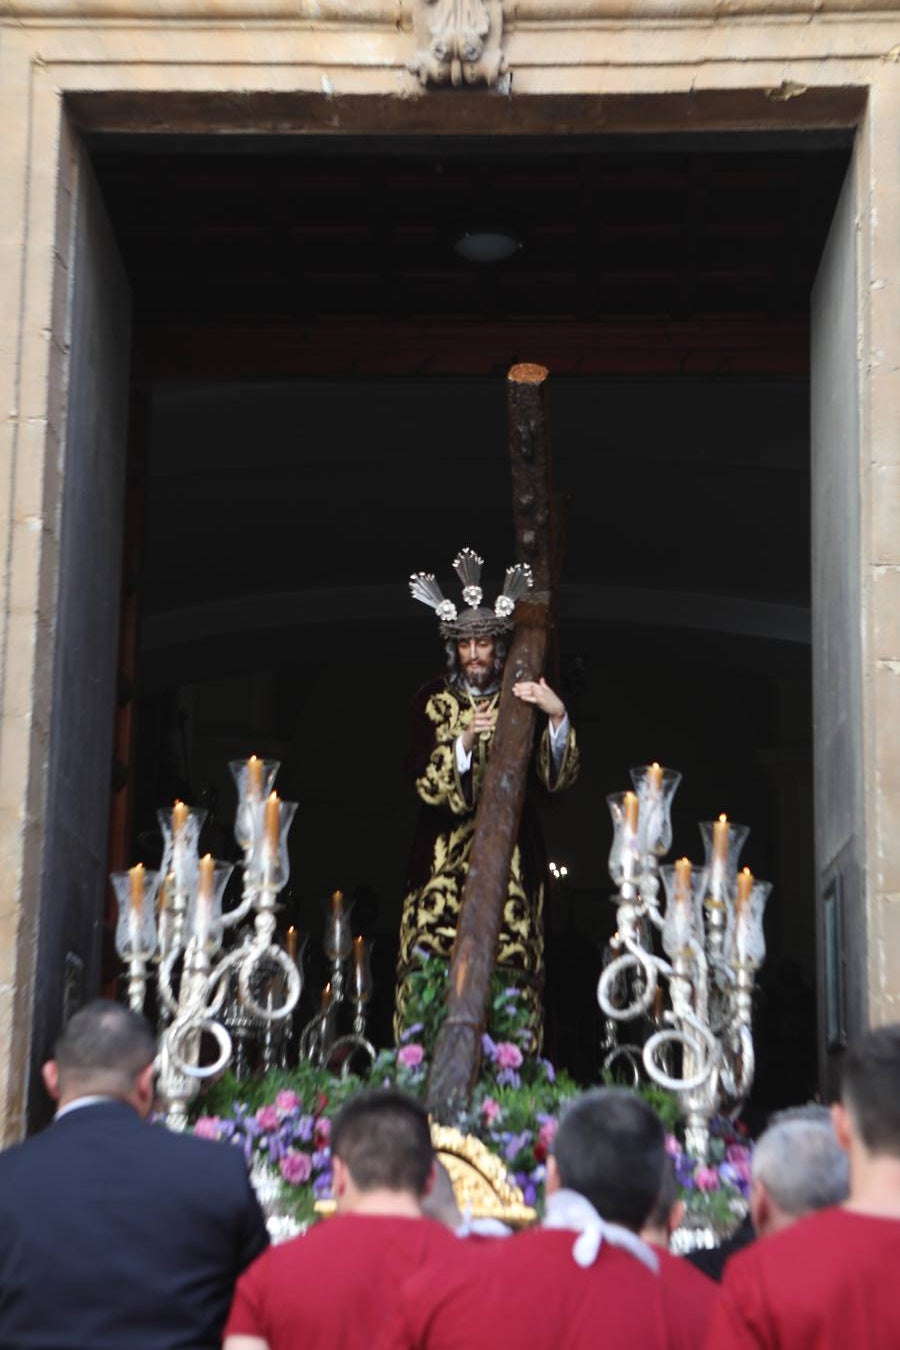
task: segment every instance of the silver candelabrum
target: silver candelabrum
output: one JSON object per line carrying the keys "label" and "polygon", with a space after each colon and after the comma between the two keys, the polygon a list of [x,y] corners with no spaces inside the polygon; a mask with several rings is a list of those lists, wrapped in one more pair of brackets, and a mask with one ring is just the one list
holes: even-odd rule
{"label": "silver candelabrum", "polygon": [[[157,1065],[157,1082],[167,1124],[176,1131],[186,1128],[189,1106],[203,1080],[219,1075],[232,1061],[233,1043],[222,1012],[228,998],[235,997],[243,1014],[271,1034],[273,1028],[287,1026],[300,998],[302,979],[298,961],[276,942],[277,897],[289,880],[287,836],[297,803],[282,801],[272,789],[279,763],[252,758],[230,764],[239,795],[234,834],[243,851],[243,886],[240,904],[223,914],[222,898],[234,865],[199,856],[199,839],[206,812],[177,801],[171,810],[158,813],[165,846],[159,872],[146,871],[141,864],[111,877],[119,905],[115,945],[128,970],[128,1001],[134,1011],[144,1011],[149,963],[155,963],[162,1027]],[[253,915],[253,932],[246,940],[222,956],[225,933]],[[215,1042],[215,1057],[207,1063],[200,1051],[205,1037]],[[256,996],[263,980],[268,991],[265,1004]]]}
{"label": "silver candelabrum", "polygon": [[[715,1113],[736,1107],[748,1094],[753,1080],[752,998],[756,972],[764,960],[763,912],[772,885],[738,869],[739,854],[750,831],[723,816],[700,825],[706,857],[699,868],[683,858],[673,865],[659,865],[672,845],[671,803],[682,775],[655,763],[630,770],[634,789],[607,797],[615,829],[608,867],[617,889],[617,930],[609,944],[609,958],[598,981],[597,998],[603,1014],[613,1024],[644,1017],[657,1026],[641,1047],[616,1045],[613,1031],[607,1065],[623,1054],[633,1065],[639,1061],[652,1081],[676,1093],[685,1122],[687,1150],[703,1161],[708,1157],[710,1119]],[[665,892],[665,912],[660,909],[660,878]],[[664,979],[668,982],[669,1006],[665,1007]],[[653,950],[658,937],[664,956]]]}
{"label": "silver candelabrum", "polygon": [[[366,1036],[366,1011],[373,992],[371,969],[371,945],[361,936],[353,937],[350,919],[353,903],[338,889],[327,902],[323,943],[325,953],[331,963],[329,978],[322,992],[320,1010],[306,1025],[300,1035],[299,1046],[301,1056],[322,1067],[334,1064],[340,1064],[342,1074],[347,1075],[360,1054],[372,1063],[376,1056],[375,1048]],[[340,1008],[347,1003],[353,1003],[352,1031],[342,1035],[337,1031]]]}

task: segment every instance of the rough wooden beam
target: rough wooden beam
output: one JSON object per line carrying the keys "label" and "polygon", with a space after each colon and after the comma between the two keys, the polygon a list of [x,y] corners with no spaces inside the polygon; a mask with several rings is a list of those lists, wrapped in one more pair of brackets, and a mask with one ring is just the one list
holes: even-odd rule
{"label": "rough wooden beam", "polygon": [[436,1044],[428,1093],[429,1110],[448,1124],[472,1094],[481,1058],[481,1038],[509,878],[510,866],[519,828],[533,743],[535,711],[510,693],[514,681],[538,678],[543,671],[547,647],[554,545],[549,455],[543,397],[546,368],[533,365],[516,365],[508,374],[509,434],[517,560],[531,563],[535,585],[528,601],[517,605],[515,631],[505,666],[498,717],[477,812],[475,831],[450,966],[447,1014]]}

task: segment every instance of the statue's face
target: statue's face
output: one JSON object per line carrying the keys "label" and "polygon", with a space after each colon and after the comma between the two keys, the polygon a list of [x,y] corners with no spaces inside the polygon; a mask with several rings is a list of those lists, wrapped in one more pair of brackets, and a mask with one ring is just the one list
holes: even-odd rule
{"label": "statue's face", "polygon": [[458,640],[457,647],[460,668],[466,681],[475,688],[485,688],[494,679],[496,662],[496,645],[493,637],[486,636]]}

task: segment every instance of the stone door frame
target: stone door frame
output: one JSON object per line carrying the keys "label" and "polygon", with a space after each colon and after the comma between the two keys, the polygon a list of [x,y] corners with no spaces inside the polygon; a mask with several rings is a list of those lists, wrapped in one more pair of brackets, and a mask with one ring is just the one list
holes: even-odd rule
{"label": "stone door frame", "polygon": [[859,615],[861,781],[864,804],[860,923],[865,1014],[871,1022],[894,1020],[900,987],[900,829],[900,530],[898,526],[900,391],[900,175],[895,152],[900,126],[900,73],[897,14],[892,9],[781,0],[732,0],[727,14],[697,0],[522,0],[504,5],[504,75],[496,87],[425,88],[413,69],[419,6],[410,0],[169,0],[35,0],[4,5],[0,22],[0,105],[5,133],[0,152],[0,285],[0,374],[4,399],[0,526],[4,543],[0,624],[0,1116],[6,1141],[22,1134],[32,1046],[46,801],[68,395],[72,273],[82,140],[93,131],[463,134],[746,131],[850,127],[855,135],[851,188],[855,205],[859,446]]}

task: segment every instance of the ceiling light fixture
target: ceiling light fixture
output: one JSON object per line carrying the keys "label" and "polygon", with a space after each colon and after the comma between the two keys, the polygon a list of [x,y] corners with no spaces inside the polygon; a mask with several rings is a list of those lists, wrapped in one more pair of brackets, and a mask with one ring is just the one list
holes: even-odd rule
{"label": "ceiling light fixture", "polygon": [[453,244],[454,251],[467,261],[479,264],[492,264],[507,260],[522,248],[522,242],[508,231],[499,230],[475,230],[465,232],[456,238]]}

